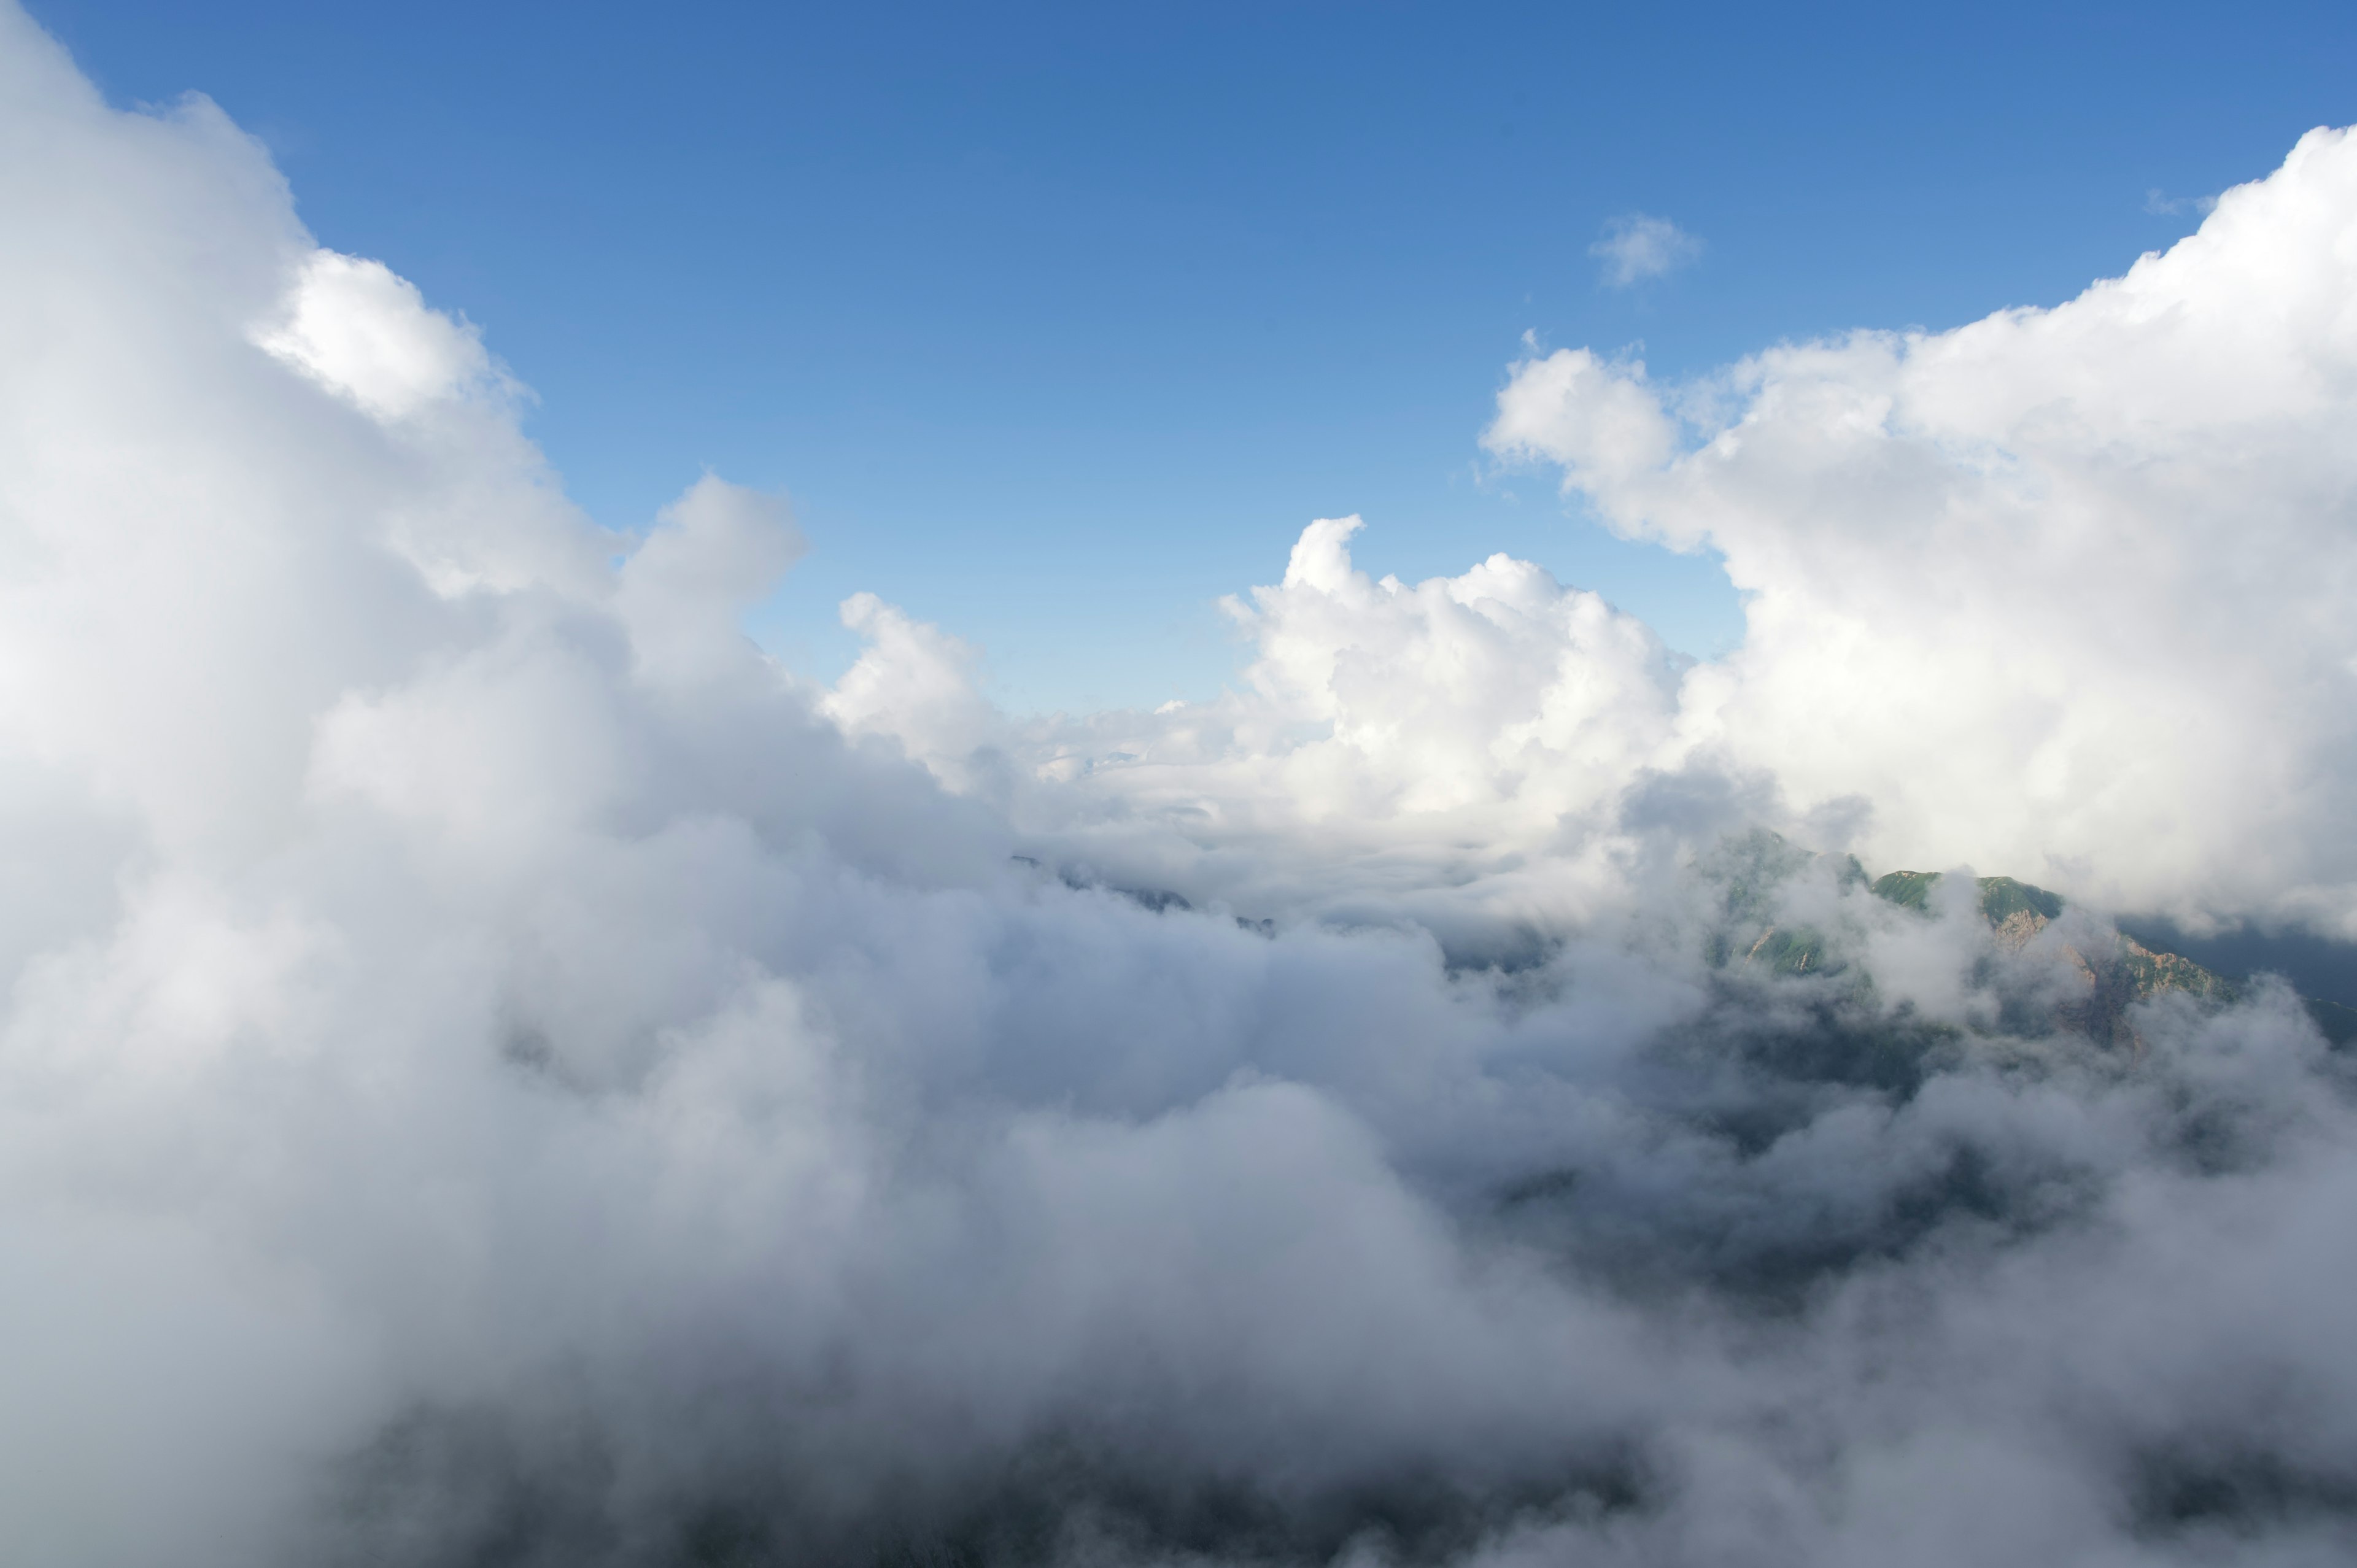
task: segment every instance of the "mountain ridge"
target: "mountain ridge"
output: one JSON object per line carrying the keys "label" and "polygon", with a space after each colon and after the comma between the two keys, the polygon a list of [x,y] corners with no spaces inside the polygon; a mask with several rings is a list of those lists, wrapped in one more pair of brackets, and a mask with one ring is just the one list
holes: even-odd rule
{"label": "mountain ridge", "polygon": [[[2172,991],[2223,1004],[2238,999],[2245,987],[2178,953],[2153,949],[2115,927],[2115,950],[2091,956],[2067,941],[2061,949],[2082,973],[2091,994],[2083,1005],[2088,1032],[2136,1048],[2137,1043],[2126,1017],[2126,1007]],[[2068,901],[2061,896],[2007,875],[1975,877],[1978,910],[2002,945],[2016,952],[2062,914]],[[1931,894],[1946,874],[1899,870],[1871,881],[1869,890],[1885,900],[1928,915]],[[2321,998],[2303,996],[2301,1002],[2330,1044],[2339,1047],[2357,1038],[2357,1010]]]}

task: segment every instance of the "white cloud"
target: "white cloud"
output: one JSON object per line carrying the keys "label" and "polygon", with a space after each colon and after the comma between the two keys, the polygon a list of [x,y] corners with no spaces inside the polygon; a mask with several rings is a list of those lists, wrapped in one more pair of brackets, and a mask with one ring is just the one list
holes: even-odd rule
{"label": "white cloud", "polygon": [[[0,930],[0,1547],[27,1564],[947,1557],[1017,1542],[1060,1561],[2183,1561],[2221,1551],[2345,1557],[2357,1115],[2287,996],[2145,1012],[2137,1061],[2003,1022],[2105,931],[2084,912],[2013,952],[1961,909],[1921,919],[1726,827],[1797,816],[1852,776],[1883,832],[2110,854],[2166,889],[2242,886],[2218,869],[2309,832],[2312,895],[2339,897],[2337,658],[2347,159],[2326,137],[2163,261],[2069,307],[1949,334],[1779,349],[1706,389],[1736,414],[1695,432],[1637,366],[1554,355],[1517,372],[1496,442],[1561,464],[1623,528],[1722,543],[1757,593],[1752,642],[1727,666],[1680,667],[1640,622],[1507,556],[1414,585],[1360,570],[1350,518],[1311,523],[1277,581],[1232,605],[1257,650],[1243,688],[1211,703],[1029,724],[980,700],[963,646],[869,597],[845,607],[871,651],[831,693],[763,660],[734,621],[798,548],[784,503],[704,478],[636,540],[582,519],[486,385],[482,345],[388,272],[316,250],[262,154],[201,102],[159,116],[112,112],[19,12],[0,8],[0,833],[14,904]],[[1874,969],[1773,981],[1746,960],[1771,920]],[[2155,708],[2261,772],[2279,828],[2231,772],[2164,728],[2110,735],[2146,669]]]}
{"label": "white cloud", "polygon": [[2215,209],[2218,199],[2217,196],[2202,196],[2170,198],[2158,188],[2147,190],[2144,209],[2147,213],[2158,216],[2207,215]]}
{"label": "white cloud", "polygon": [[[2319,131],[2271,178],[2228,192],[2198,233],[2053,310],[2013,310],[1944,334],[1866,334],[1771,349],[1665,402],[1637,367],[1605,368],[1579,350],[1533,359],[1517,367],[1487,441],[1500,454],[1554,462],[1618,530],[1683,547],[1714,546],[1749,602],[1742,650],[1689,684],[1687,722],[1780,779],[1796,805],[1856,791],[1875,802],[1865,851],[1881,859],[2005,865],[2098,897],[2326,916],[2357,929],[2357,842],[2343,831],[2357,770],[2357,622],[2347,614],[2357,552],[2345,515],[2357,468],[2336,432],[2356,414],[2357,143]],[[1674,453],[1660,428],[1680,407],[1696,421]]]}
{"label": "white cloud", "polygon": [[975,687],[977,651],[936,628],[916,621],[872,594],[861,593],[841,606],[843,624],[868,640],[863,654],[820,702],[820,710],[854,736],[886,736],[899,742],[908,755],[952,785],[977,785],[976,755],[1003,738],[1006,723]]}
{"label": "white cloud", "polygon": [[1634,211],[1608,220],[1601,237],[1589,247],[1589,253],[1601,261],[1600,277],[1609,287],[1624,287],[1667,274],[1699,258],[1704,246],[1700,239],[1684,231],[1669,220]]}
{"label": "white cloud", "polygon": [[768,595],[806,548],[784,502],[707,475],[660,514],[655,529],[628,555],[616,584],[616,606],[631,636],[641,671],[654,678],[673,681],[705,679],[741,665],[744,639],[737,623],[743,613]]}
{"label": "white cloud", "polygon": [[493,371],[476,330],[427,308],[415,287],[378,262],[320,250],[305,259],[279,322],[256,331],[255,342],[266,351],[299,368],[381,420],[398,421],[492,381]]}

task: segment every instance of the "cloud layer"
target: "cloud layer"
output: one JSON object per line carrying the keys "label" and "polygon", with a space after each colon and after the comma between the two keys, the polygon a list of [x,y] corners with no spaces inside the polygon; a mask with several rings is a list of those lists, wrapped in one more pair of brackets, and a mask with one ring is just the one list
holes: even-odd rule
{"label": "cloud layer", "polygon": [[2179,248],[2071,305],[1934,336],[1790,347],[1666,397],[1635,367],[1568,352],[1516,368],[1491,445],[1553,463],[1630,532],[1721,548],[1752,600],[1751,638],[1723,665],[1688,666],[1609,604],[1505,556],[1416,585],[1358,572],[1347,519],[1311,524],[1279,581],[1230,606],[1256,656],[1239,691],[1157,713],[1012,719],[975,695],[969,649],[867,596],[845,607],[868,654],[830,690],[763,659],[736,627],[801,549],[784,504],[706,477],[637,534],[583,518],[516,426],[517,389],[483,344],[382,265],[317,248],[263,152],[201,99],[155,114],[113,111],[20,13],[0,10],[0,1518],[10,1561],[35,1564],[1348,1563],[2339,1561],[2352,1543],[2356,1132],[2346,1068],[2280,987],[2141,1004],[2128,1047],[2057,1026],[2108,929],[2085,908],[2003,941],[1955,890],[1913,912],[1870,895],[1837,851],[1961,859],[2170,903],[2347,914],[2340,451],[2352,154],[2319,135]]}

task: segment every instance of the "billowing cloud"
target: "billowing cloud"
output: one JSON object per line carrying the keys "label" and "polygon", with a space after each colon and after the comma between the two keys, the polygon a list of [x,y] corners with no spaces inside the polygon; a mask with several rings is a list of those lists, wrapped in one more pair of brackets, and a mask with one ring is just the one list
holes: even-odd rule
{"label": "billowing cloud", "polygon": [[1609,286],[1620,288],[1664,274],[1700,257],[1703,242],[1667,219],[1633,211],[1608,220],[1600,238],[1589,247],[1589,253],[1599,260],[1601,280]]}
{"label": "billowing cloud", "polygon": [[1724,666],[1699,673],[1686,697],[1690,722],[1781,781],[1796,805],[1862,793],[1876,811],[1860,849],[1881,858],[2009,865],[2111,899],[2306,915],[2357,931],[2357,842],[2341,831],[2357,742],[2357,639],[2347,607],[2357,556],[2357,468],[2336,432],[2357,413],[2357,143],[2322,130],[2305,137],[2274,177],[2228,191],[2197,233],[2055,309],[2015,309],[1946,333],[1875,333],[1777,348],[1702,381],[1664,391],[1630,366],[1565,349],[1516,366],[1487,441],[1500,454],[1550,462],[1624,534],[1719,550],[1746,602],[1746,642]]}
{"label": "billowing cloud", "polygon": [[257,346],[313,376],[376,417],[397,422],[490,380],[492,370],[477,332],[425,307],[417,288],[379,263],[319,250],[305,260],[285,304],[283,319],[254,334]]}
{"label": "billowing cloud", "polygon": [[[1667,396],[1634,365],[1557,355],[1516,372],[1495,443],[1563,466],[1629,532],[1720,547],[1755,599],[1751,639],[1725,665],[1688,665],[1606,602],[1503,555],[1418,585],[1359,571],[1350,518],[1312,523],[1280,579],[1229,607],[1256,653],[1237,692],[1158,712],[1023,720],[981,699],[963,644],[865,596],[845,607],[868,653],[831,690],[766,660],[735,627],[800,548],[784,502],[703,477],[641,533],[603,531],[564,500],[482,341],[385,269],[314,246],[263,153],[201,100],[155,115],[112,111],[20,13],[0,9],[0,1539],[26,1564],[1346,1563],[2336,1561],[2352,1543],[2356,1122],[2345,1063],[2279,985],[2153,987],[2098,911],[1948,878],[1878,897],[1837,846],[2020,847],[2189,899],[2219,888],[2341,908],[2332,721],[2341,230],[2340,142],[2319,138],[2169,256],[2064,309],[1930,338],[1796,347]],[[2141,660],[2180,724],[2128,766],[2115,715]]]}

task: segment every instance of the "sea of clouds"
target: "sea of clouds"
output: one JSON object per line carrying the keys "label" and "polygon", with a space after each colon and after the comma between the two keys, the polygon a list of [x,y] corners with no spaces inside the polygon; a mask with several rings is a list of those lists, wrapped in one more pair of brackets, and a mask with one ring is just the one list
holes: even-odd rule
{"label": "sea of clouds", "polygon": [[[1787,345],[1679,386],[1583,349],[1512,366],[1484,443],[1501,462],[1546,465],[1617,530],[1724,553],[1750,629],[1727,660],[1693,664],[1603,600],[1502,555],[1425,584],[1370,579],[1349,556],[1355,518],[1311,523],[1281,575],[1228,607],[1254,652],[1234,691],[1149,714],[1009,716],[983,697],[963,644],[865,595],[844,607],[867,651],[832,688],[764,658],[737,629],[801,548],[783,503],[705,477],[643,531],[609,532],[578,512],[516,423],[523,396],[481,339],[380,263],[317,249],[265,153],[206,101],[120,112],[16,9],[0,16],[0,1558],[23,1565],[1332,1564],[2334,1563],[2357,1552],[2357,1083],[2283,986],[2142,1004],[2129,1046],[2055,1027],[2106,907],[2357,928],[2357,140],[2319,130],[2179,244],[2068,303],[1957,328]],[[1874,871],[1971,864],[2058,887],[2073,909],[2019,950],[1995,940],[1953,877],[1920,915],[1867,895],[1849,854]],[[1755,961],[1770,930],[1807,928],[1825,957],[1800,974]]]}

